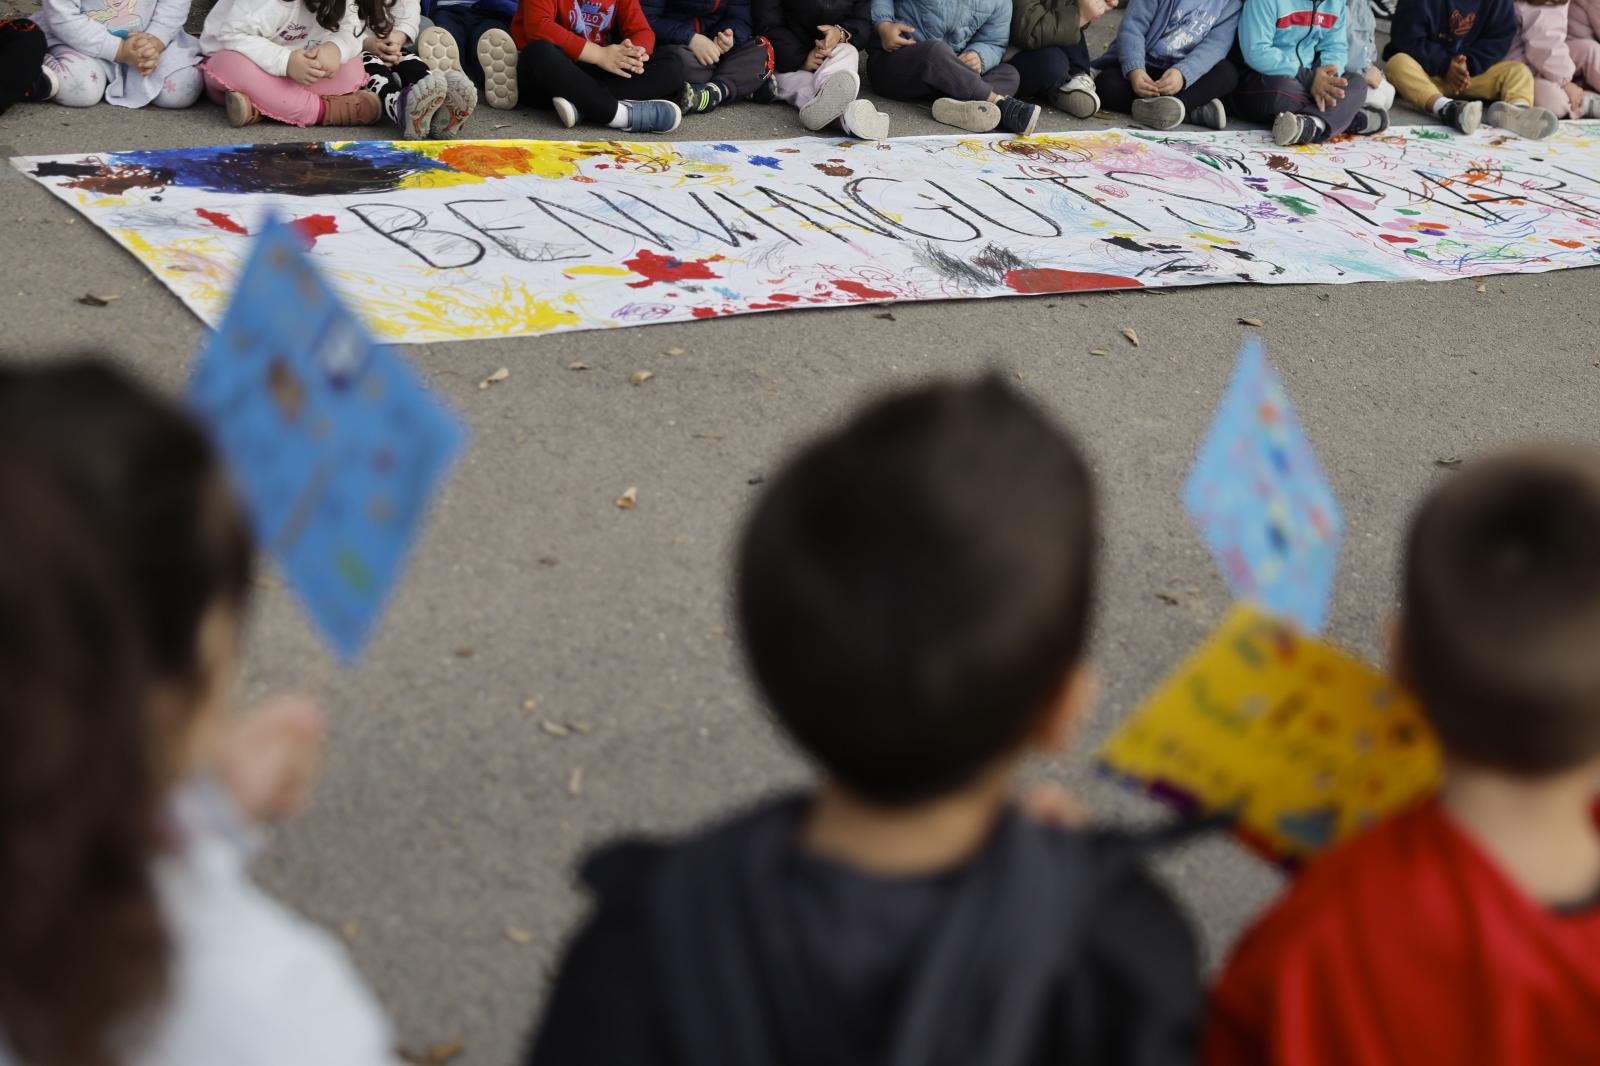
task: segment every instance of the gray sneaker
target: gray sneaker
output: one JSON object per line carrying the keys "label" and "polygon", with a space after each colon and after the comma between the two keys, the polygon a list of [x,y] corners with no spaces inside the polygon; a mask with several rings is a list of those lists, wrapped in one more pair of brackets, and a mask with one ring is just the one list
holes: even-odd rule
{"label": "gray sneaker", "polygon": [[1224,105],[1220,99],[1213,99],[1194,109],[1189,116],[1190,121],[1214,130],[1222,131],[1227,128],[1227,116]]}
{"label": "gray sneaker", "polygon": [[1135,99],[1130,110],[1134,120],[1155,130],[1170,130],[1181,124],[1186,118],[1186,109],[1181,100],[1170,96]]}
{"label": "gray sneaker", "polygon": [[1051,94],[1050,102],[1058,109],[1076,118],[1085,119],[1093,116],[1099,111],[1101,104],[1091,75],[1084,73],[1071,78]]}
{"label": "gray sneaker", "polygon": [[932,103],[932,116],[935,121],[974,133],[990,133],[1000,124],[1000,107],[986,101],[962,101],[951,98],[939,98]]}
{"label": "gray sneaker", "polygon": [[1539,107],[1513,104],[1502,101],[1497,101],[1488,105],[1484,113],[1484,119],[1488,124],[1504,129],[1521,137],[1532,140],[1543,140],[1554,134],[1560,122],[1552,111]]}

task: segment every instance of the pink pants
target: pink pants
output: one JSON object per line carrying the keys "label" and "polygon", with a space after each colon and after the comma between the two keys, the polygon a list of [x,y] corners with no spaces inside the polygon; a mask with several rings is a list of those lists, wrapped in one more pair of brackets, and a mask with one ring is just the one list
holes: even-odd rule
{"label": "pink pants", "polygon": [[242,92],[262,114],[282,122],[302,127],[318,124],[324,113],[324,97],[341,95],[358,90],[367,79],[359,56],[349,60],[332,76],[304,86],[287,77],[269,74],[240,52],[222,51],[208,57],[202,66],[208,96],[216,103],[222,103],[226,91]]}
{"label": "pink pants", "polygon": [[1581,104],[1575,113],[1571,106],[1571,102],[1562,87],[1547,79],[1535,77],[1534,84],[1534,104],[1555,114],[1558,119],[1565,119],[1582,117],[1583,111]]}
{"label": "pink pants", "polygon": [[810,103],[816,96],[822,83],[834,74],[843,71],[857,72],[859,68],[859,53],[852,44],[844,43],[837,46],[832,54],[814,73],[802,70],[776,75],[775,86],[778,99],[799,109]]}
{"label": "pink pants", "polygon": [[1600,91],[1600,41],[1592,39],[1568,39],[1568,50],[1576,65],[1575,79],[1591,91]]}

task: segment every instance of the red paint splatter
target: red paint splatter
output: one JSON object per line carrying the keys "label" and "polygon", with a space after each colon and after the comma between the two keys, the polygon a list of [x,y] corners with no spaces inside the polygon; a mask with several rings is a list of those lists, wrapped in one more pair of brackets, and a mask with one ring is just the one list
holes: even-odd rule
{"label": "red paint splatter", "polygon": [[1009,271],[1006,276],[1007,285],[1017,293],[1031,294],[1137,288],[1144,287],[1137,279],[1116,275],[1046,268],[1028,268]]}
{"label": "red paint splatter", "polygon": [[793,303],[801,300],[801,296],[785,293],[772,293],[769,298],[773,301]]}
{"label": "red paint splatter", "polygon": [[317,214],[292,220],[291,224],[305,243],[307,248],[314,247],[320,237],[339,232],[334,216]]}
{"label": "red paint splatter", "polygon": [[712,308],[708,307],[695,307],[690,310],[694,318],[701,319],[716,318],[719,312]]}
{"label": "red paint splatter", "polygon": [[1411,237],[1401,236],[1389,234],[1379,234],[1380,238],[1387,242],[1397,244],[1412,243],[1416,243],[1416,239]]}
{"label": "red paint splatter", "polygon": [[203,219],[218,228],[227,232],[240,235],[248,235],[248,230],[227,214],[202,208],[196,208],[195,213]]}
{"label": "red paint splatter", "polygon": [[873,300],[892,299],[896,294],[890,291],[871,288],[860,282],[849,280],[833,281],[834,287],[861,300]]}
{"label": "red paint splatter", "polygon": [[723,260],[722,255],[716,255],[701,259],[685,260],[672,256],[664,256],[647,249],[622,264],[641,276],[645,280],[628,283],[629,287],[643,288],[659,282],[717,279],[721,276],[710,269],[706,264]]}
{"label": "red paint splatter", "polygon": [[1552,243],[1571,249],[1578,249],[1586,247],[1585,242],[1560,239],[1552,239]]}

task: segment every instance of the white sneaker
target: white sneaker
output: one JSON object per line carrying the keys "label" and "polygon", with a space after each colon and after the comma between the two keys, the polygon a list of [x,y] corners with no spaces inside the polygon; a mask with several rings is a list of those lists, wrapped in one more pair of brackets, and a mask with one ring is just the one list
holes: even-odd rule
{"label": "white sneaker", "polygon": [[416,43],[416,54],[430,69],[441,73],[462,72],[458,47],[452,35],[440,26],[430,26],[419,34]]}
{"label": "white sneaker", "polygon": [[484,78],[483,98],[493,109],[507,110],[514,108],[520,99],[517,75],[518,50],[510,34],[498,28],[491,28],[480,36],[476,51]]}
{"label": "white sneaker", "polygon": [[1212,99],[1189,113],[1190,121],[1214,130],[1224,130],[1227,126],[1227,117],[1224,105],[1220,99]]}
{"label": "white sneaker", "polygon": [[555,96],[552,100],[552,105],[559,120],[565,128],[572,129],[577,123],[579,116],[575,106],[567,99]]}
{"label": "white sneaker", "polygon": [[1077,118],[1084,119],[1091,117],[1099,111],[1101,105],[1092,76],[1085,72],[1072,77],[1059,88],[1053,92],[1051,102],[1059,109]]}
{"label": "white sneaker", "polygon": [[842,117],[850,103],[858,98],[860,87],[860,77],[855,71],[841,71],[832,75],[818,87],[817,95],[798,111],[801,124],[808,130],[820,130]]}
{"label": "white sneaker", "polygon": [[862,140],[884,140],[890,137],[890,116],[880,111],[868,100],[858,99],[851,102],[840,117],[840,123],[847,134]]}

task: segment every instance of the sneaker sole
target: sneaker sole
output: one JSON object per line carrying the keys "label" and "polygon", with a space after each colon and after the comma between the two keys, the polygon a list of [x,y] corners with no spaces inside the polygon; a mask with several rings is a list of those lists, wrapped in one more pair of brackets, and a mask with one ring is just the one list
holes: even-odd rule
{"label": "sneaker sole", "polygon": [[1095,94],[1082,90],[1065,90],[1057,94],[1060,109],[1074,118],[1083,119],[1092,118],[1100,109],[1100,102]]}
{"label": "sneaker sole", "polygon": [[440,73],[463,72],[458,47],[453,37],[441,27],[433,26],[422,31],[416,42],[416,51],[419,58],[431,69]]}
{"label": "sneaker sole", "polygon": [[[478,98],[477,89],[466,75],[459,71],[442,72],[447,84],[447,94],[444,106],[435,115],[430,135],[436,138],[452,138],[476,109]],[[440,122],[440,115],[445,116],[445,122]]]}
{"label": "sneaker sole", "polygon": [[236,91],[228,91],[225,97],[225,109],[230,126],[238,128],[259,122],[259,112],[244,94]]}
{"label": "sneaker sole", "polygon": [[799,110],[799,119],[804,128],[813,131],[820,130],[843,116],[849,105],[857,99],[860,89],[860,79],[858,74],[848,71],[841,71],[827,79],[820,87],[815,98]]}
{"label": "sneaker sole", "polygon": [[574,105],[564,98],[557,97],[552,100],[553,109],[564,128],[572,129],[577,124],[578,114]]}
{"label": "sneaker sole", "polygon": [[499,29],[490,29],[480,37],[476,52],[484,77],[483,99],[492,109],[507,110],[514,108],[520,100],[516,69],[518,53],[514,41],[509,33]]}
{"label": "sneaker sole", "polygon": [[1282,112],[1275,118],[1272,128],[1272,133],[1275,144],[1281,147],[1288,147],[1296,145],[1300,138],[1301,126],[1298,115],[1288,112]]}
{"label": "sneaker sole", "polygon": [[890,135],[890,116],[880,111],[868,100],[856,99],[847,106],[841,118],[845,131],[853,137],[863,140],[887,140]]}
{"label": "sneaker sole", "polygon": [[1558,126],[1558,121],[1552,112],[1538,107],[1515,107],[1503,102],[1495,102],[1486,109],[1484,117],[1489,124],[1513,133],[1525,139],[1542,140],[1554,134]]}
{"label": "sneaker sole", "polygon": [[1464,107],[1458,117],[1455,125],[1459,132],[1469,135],[1473,133],[1482,125],[1483,117],[1483,106],[1481,102],[1475,101],[1469,101]]}
{"label": "sneaker sole", "polygon": [[404,139],[414,141],[430,137],[434,114],[445,104],[449,90],[445,76],[437,72],[431,72],[405,90],[401,107],[403,111],[399,127]]}
{"label": "sneaker sole", "polygon": [[998,127],[1000,119],[1000,110],[995,104],[985,101],[960,101],[949,98],[941,98],[934,101],[932,108],[932,117],[938,122],[974,133],[990,133]]}
{"label": "sneaker sole", "polygon": [[1175,97],[1161,97],[1136,99],[1132,104],[1131,113],[1134,119],[1150,128],[1158,130],[1170,130],[1181,124],[1187,115],[1184,104]]}

